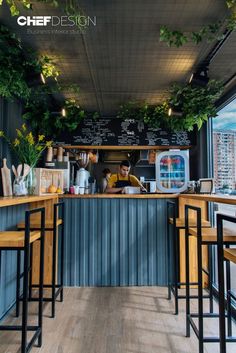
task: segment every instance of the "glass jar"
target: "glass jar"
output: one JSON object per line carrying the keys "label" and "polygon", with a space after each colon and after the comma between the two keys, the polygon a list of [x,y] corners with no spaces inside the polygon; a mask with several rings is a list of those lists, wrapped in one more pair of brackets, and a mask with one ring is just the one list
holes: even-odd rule
{"label": "glass jar", "polygon": [[26,178],[26,186],[28,194],[29,195],[34,195],[35,193],[37,182],[35,171],[35,169],[33,168],[31,168],[29,173]]}
{"label": "glass jar", "polygon": [[26,183],[23,177],[16,177],[13,183],[13,195],[16,196],[24,196],[28,194],[28,189],[27,191]]}

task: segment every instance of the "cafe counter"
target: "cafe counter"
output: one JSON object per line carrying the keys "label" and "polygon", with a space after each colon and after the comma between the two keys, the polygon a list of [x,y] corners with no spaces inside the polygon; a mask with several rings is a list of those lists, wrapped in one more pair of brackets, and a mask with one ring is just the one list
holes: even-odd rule
{"label": "cafe counter", "polygon": [[167,214],[166,200],[177,200],[178,194],[140,194],[136,195],[118,194],[96,194],[92,195],[62,195],[65,203],[65,232],[66,236],[65,249],[65,286],[110,286],[167,285],[167,224],[166,220]]}

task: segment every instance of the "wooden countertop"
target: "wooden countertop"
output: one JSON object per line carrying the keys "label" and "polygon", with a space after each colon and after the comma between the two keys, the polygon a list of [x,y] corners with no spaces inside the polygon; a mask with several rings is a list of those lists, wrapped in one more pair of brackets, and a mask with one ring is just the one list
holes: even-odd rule
{"label": "wooden countertop", "polygon": [[212,202],[229,204],[236,205],[236,196],[224,195],[206,194],[180,194],[179,197],[181,198],[185,198],[189,199],[207,201]]}
{"label": "wooden countertop", "polygon": [[60,195],[60,198],[82,198],[84,199],[89,198],[87,199],[96,198],[110,198],[115,199],[113,198],[138,199],[152,199],[171,198],[177,198],[178,196],[178,194],[158,194],[160,193],[152,194],[109,194],[104,193],[102,194],[92,194],[78,195],[74,195],[68,194]]}
{"label": "wooden countertop", "polygon": [[12,206],[22,204],[34,202],[49,200],[51,199],[58,198],[58,195],[56,194],[52,195],[46,196],[25,196],[17,197],[13,196],[5,197],[0,197],[0,207]]}

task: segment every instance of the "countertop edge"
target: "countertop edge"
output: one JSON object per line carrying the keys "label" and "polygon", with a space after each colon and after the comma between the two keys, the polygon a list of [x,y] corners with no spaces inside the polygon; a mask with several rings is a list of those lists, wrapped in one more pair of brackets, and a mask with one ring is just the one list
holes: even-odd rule
{"label": "countertop edge", "polygon": [[78,195],[74,195],[66,194],[58,196],[61,198],[78,199],[76,198],[83,199],[100,199],[98,198],[105,199],[152,199],[171,198],[176,198],[180,195],[178,194],[160,194],[156,193],[158,194],[94,194]]}
{"label": "countertop edge", "polygon": [[45,201],[58,198],[58,195],[56,194],[52,195],[38,196],[20,196],[18,197],[16,196],[0,197],[0,207],[12,206],[29,203],[43,201]]}

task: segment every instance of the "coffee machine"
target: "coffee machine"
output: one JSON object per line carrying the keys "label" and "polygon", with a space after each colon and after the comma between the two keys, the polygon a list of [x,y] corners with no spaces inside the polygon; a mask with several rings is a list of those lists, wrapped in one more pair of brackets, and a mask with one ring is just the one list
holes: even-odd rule
{"label": "coffee machine", "polygon": [[86,189],[87,191],[89,187],[89,183],[90,173],[84,168],[86,168],[89,162],[89,154],[86,152],[80,152],[78,156],[79,157],[76,163],[79,167],[79,169],[76,174],[75,184],[78,186],[79,186],[80,192],[78,193],[82,194],[86,193]]}

